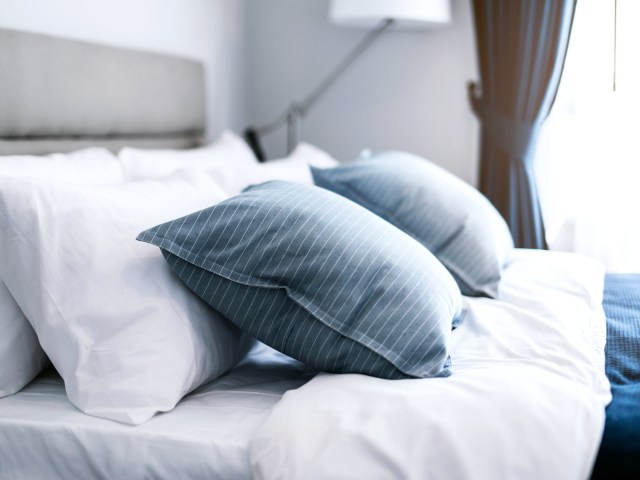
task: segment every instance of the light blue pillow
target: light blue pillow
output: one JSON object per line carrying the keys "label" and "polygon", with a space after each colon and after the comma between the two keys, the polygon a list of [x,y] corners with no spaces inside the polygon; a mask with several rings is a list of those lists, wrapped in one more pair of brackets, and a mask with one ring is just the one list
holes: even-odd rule
{"label": "light blue pillow", "polygon": [[503,267],[509,254],[513,248],[512,236],[502,216],[479,191],[440,167],[422,158],[404,152],[388,152],[331,169],[312,169],[315,184],[339,194],[365,207],[419,241],[439,259],[455,279],[462,293],[466,295],[496,297]]}
{"label": "light blue pillow", "polygon": [[276,181],[252,187],[243,193],[208,209],[143,232],[137,239],[159,246],[173,270],[197,295],[243,330],[275,349],[323,371],[360,373],[390,379],[449,375],[448,342],[453,321],[461,309],[461,295],[454,280],[436,258],[410,237],[365,209],[342,197],[314,186]]}

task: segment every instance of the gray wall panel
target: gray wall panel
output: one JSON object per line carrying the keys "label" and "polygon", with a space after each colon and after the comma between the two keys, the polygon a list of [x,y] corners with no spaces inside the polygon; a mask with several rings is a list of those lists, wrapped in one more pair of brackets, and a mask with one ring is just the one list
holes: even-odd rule
{"label": "gray wall panel", "polygon": [[124,49],[0,28],[0,137],[47,137],[70,136],[78,137],[159,136],[168,135],[199,138],[205,129],[205,103],[203,67],[200,62],[167,55]]}

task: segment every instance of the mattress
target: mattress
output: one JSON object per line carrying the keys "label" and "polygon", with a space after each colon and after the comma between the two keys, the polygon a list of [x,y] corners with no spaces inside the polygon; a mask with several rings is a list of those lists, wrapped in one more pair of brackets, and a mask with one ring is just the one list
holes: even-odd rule
{"label": "mattress", "polygon": [[54,371],[47,371],[17,395],[0,399],[0,479],[139,478],[169,479],[234,478],[296,479],[300,478],[539,479],[577,480],[589,478],[604,429],[605,409],[611,398],[609,384],[604,372],[605,318],[602,306],[603,266],[585,257],[571,254],[517,250],[504,270],[499,299],[465,298],[466,318],[452,334],[452,377],[393,381],[358,375],[316,374],[305,366],[262,345],[230,373],[185,397],[173,411],[159,415],[141,426],[133,427],[84,415],[67,402],[62,382]]}
{"label": "mattress", "polygon": [[613,399],[606,411],[606,420],[602,443],[592,479],[630,478],[633,473],[640,474],[640,274],[611,274],[606,277],[603,304],[607,318],[606,373],[611,383]]}
{"label": "mattress", "polygon": [[188,479],[223,478],[243,479],[251,477],[248,449],[249,439],[284,393],[302,385],[314,375],[306,366],[259,344],[245,361],[223,377],[198,389],[183,399],[173,411],[159,415],[147,423],[136,427],[85,415],[70,404],[66,397],[62,380],[53,369],[46,371],[18,394],[0,399],[0,480],[73,479]]}

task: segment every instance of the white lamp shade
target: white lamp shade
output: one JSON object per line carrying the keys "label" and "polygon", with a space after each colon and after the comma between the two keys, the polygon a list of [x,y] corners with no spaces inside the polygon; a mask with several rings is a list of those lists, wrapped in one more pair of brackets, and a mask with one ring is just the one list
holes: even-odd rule
{"label": "white lamp shade", "polygon": [[451,12],[449,0],[331,0],[329,15],[331,22],[340,25],[362,27],[371,27],[385,19],[394,19],[402,26],[426,28],[448,24],[451,20]]}

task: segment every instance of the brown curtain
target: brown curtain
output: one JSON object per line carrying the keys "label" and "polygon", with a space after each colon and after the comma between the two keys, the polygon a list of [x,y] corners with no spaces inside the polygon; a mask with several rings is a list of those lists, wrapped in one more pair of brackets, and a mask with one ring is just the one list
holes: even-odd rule
{"label": "brown curtain", "polygon": [[530,248],[546,248],[544,229],[533,168],[534,150],[539,130],[550,111],[559,85],[575,10],[576,0],[473,0],[473,5],[480,71],[480,83],[469,83],[469,94],[472,107],[482,124],[480,178],[480,189],[494,204],[508,222],[517,247]]}

